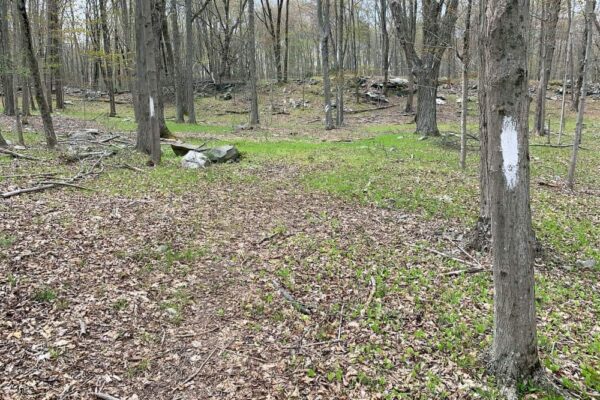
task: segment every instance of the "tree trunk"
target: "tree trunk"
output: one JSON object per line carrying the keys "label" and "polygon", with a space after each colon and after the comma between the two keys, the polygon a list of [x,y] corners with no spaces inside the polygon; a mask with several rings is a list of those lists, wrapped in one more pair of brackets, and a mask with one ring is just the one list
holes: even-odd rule
{"label": "tree trunk", "polygon": [[[579,110],[579,106],[584,78],[585,62],[587,55],[587,43],[588,31],[592,28],[586,23],[584,27],[580,58],[579,59],[579,66],[576,84],[573,89],[574,99],[572,106],[573,110]],[[593,1],[593,5],[595,9],[596,1]]]}
{"label": "tree trunk", "polygon": [[50,0],[47,4],[48,28],[48,59],[49,63],[48,70],[49,77],[48,82],[48,104],[51,109],[52,95],[52,87],[54,87],[56,94],[56,109],[64,109],[64,102],[62,76],[62,27],[60,21],[58,0]]}
{"label": "tree trunk", "polygon": [[572,35],[572,18],[573,12],[571,0],[567,0],[568,10],[568,18],[567,37],[566,54],[564,68],[564,72],[562,90],[561,112],[560,117],[560,124],[558,140],[558,144],[560,145],[562,140],[562,135],[564,131],[565,125],[566,100],[568,87],[569,65],[571,64],[571,60],[573,52]]}
{"label": "tree trunk", "polygon": [[177,0],[171,0],[171,19],[173,43],[174,71],[174,84],[176,103],[176,123],[184,123],[185,105],[185,83],[182,78],[181,63],[181,37],[179,27],[177,5]]}
{"label": "tree trunk", "polygon": [[439,136],[439,131],[437,125],[437,103],[436,105],[439,70],[440,62],[434,62],[432,68],[423,67],[417,70],[417,99],[416,132],[424,136]]}
{"label": "tree trunk", "polygon": [[[13,76],[12,72],[14,60],[11,60],[10,57],[1,56],[0,66],[2,86],[4,90],[4,114],[8,116],[15,115],[15,109],[13,89]],[[8,1],[0,1],[0,51],[2,55],[9,54],[11,49],[8,22],[9,24],[9,16]]]}
{"label": "tree trunk", "polygon": [[136,0],[136,42],[137,62],[136,69],[137,95],[139,115],[136,149],[150,155],[152,164],[158,165],[161,159],[160,138],[160,130],[156,108],[158,98],[159,76],[157,64],[157,53],[159,49],[156,32],[162,28],[154,24],[161,19],[153,14],[157,12],[155,0]]}
{"label": "tree trunk", "polygon": [[329,63],[329,46],[328,42],[330,27],[330,22],[329,13],[330,7],[329,0],[325,0],[324,6],[322,0],[317,0],[317,9],[321,40],[320,45],[321,49],[323,76],[324,102],[325,102],[325,129],[328,130],[334,129],[332,117],[331,92],[331,87],[329,73],[330,64]]}
{"label": "tree trunk", "polygon": [[194,44],[192,26],[193,19],[192,4],[192,0],[185,0],[186,34],[186,52],[185,67],[186,69],[185,78],[188,83],[186,93],[186,110],[188,114],[188,123],[192,124],[196,124],[196,119],[194,101],[194,87],[193,64],[193,54]]}
{"label": "tree trunk", "polygon": [[534,290],[534,245],[532,237],[529,184],[530,180],[528,130],[529,101],[528,94],[527,35],[529,27],[529,0],[483,0],[482,65],[485,97],[480,99],[482,118],[482,135],[487,138],[486,155],[490,189],[490,200],[494,282],[494,334],[490,367],[510,398],[516,398],[516,384],[534,376],[540,369],[537,347],[536,320]]}
{"label": "tree trunk", "polygon": [[387,0],[380,0],[380,13],[381,19],[380,21],[382,37],[382,64],[383,86],[383,94],[387,95],[388,91],[389,69],[389,37],[387,27]]}
{"label": "tree trunk", "polygon": [[105,0],[99,0],[100,16],[104,50],[105,68],[105,84],[106,84],[108,93],[110,106],[109,117],[116,117],[116,109],[113,78],[113,63],[111,54],[110,35],[107,18]]}
{"label": "tree trunk", "polygon": [[582,78],[581,91],[579,99],[577,122],[572,154],[568,175],[567,184],[570,189],[574,189],[576,165],[577,163],[578,152],[581,142],[583,127],[583,123],[588,80],[588,69],[591,64],[593,55],[592,52],[592,40],[593,36],[592,21],[596,18],[594,13],[595,5],[595,0],[586,0],[585,12],[586,24],[586,28],[585,57],[582,62],[582,70],[581,74]]}
{"label": "tree trunk", "polygon": [[286,18],[284,31],[285,39],[284,37],[285,45],[285,50],[283,66],[283,82],[286,83],[288,82],[289,64],[289,47],[290,43],[289,36],[289,0],[286,0]]}
{"label": "tree trunk", "polygon": [[344,11],[345,13],[344,4],[344,0],[339,0],[339,5],[337,27],[337,42],[338,40],[337,49],[337,83],[336,120],[338,128],[344,124],[344,88],[345,84],[344,67]]}
{"label": "tree trunk", "polygon": [[248,40],[250,79],[250,125],[255,126],[260,123],[258,105],[257,82],[256,53],[255,28],[255,22],[254,1],[250,0],[248,3]]}
{"label": "tree trunk", "polygon": [[44,95],[42,83],[37,60],[33,47],[30,24],[26,9],[25,0],[19,0],[18,7],[20,18],[23,37],[26,43],[25,50],[27,57],[30,71],[33,78],[36,91],[36,99],[39,106],[42,118],[47,145],[51,149],[56,147],[57,141],[53,126],[52,118],[49,109],[48,104]]}
{"label": "tree trunk", "polygon": [[534,125],[534,130],[539,135],[544,135],[546,97],[547,87],[550,77],[555,49],[556,35],[556,29],[561,7],[561,0],[550,0],[546,5],[546,12],[544,20],[543,39],[543,51],[542,55],[540,77],[537,93],[536,105],[537,103]]}
{"label": "tree trunk", "polygon": [[468,79],[470,59],[470,32],[472,5],[472,0],[468,0],[467,5],[467,10],[465,18],[465,30],[463,38],[463,48],[462,61],[463,65],[462,74],[462,93],[461,116],[461,142],[460,165],[462,169],[466,169],[467,141],[467,127],[468,105]]}

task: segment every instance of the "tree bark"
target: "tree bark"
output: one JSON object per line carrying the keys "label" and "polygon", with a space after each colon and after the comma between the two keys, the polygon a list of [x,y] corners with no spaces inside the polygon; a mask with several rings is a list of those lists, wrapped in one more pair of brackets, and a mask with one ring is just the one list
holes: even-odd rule
{"label": "tree bark", "polygon": [[15,115],[15,109],[13,89],[13,76],[12,72],[14,60],[9,57],[11,47],[10,42],[9,28],[8,26],[9,18],[8,1],[0,1],[0,54],[1,52],[0,66],[2,86],[4,90],[4,115],[11,116]]}
{"label": "tree bark", "polygon": [[194,46],[192,26],[193,19],[192,4],[192,0],[185,0],[186,33],[186,49],[185,70],[186,68],[185,79],[190,83],[187,85],[186,96],[186,110],[188,114],[188,123],[192,124],[196,124],[196,118],[194,102],[194,87],[193,64],[193,52]]}
{"label": "tree bark", "polygon": [[255,126],[260,123],[258,105],[257,82],[256,53],[255,28],[255,21],[254,0],[249,0],[248,5],[248,47],[249,53],[250,91],[250,125]]}
{"label": "tree bark", "polygon": [[331,86],[329,74],[330,63],[329,62],[329,43],[328,43],[330,28],[330,20],[329,13],[330,7],[329,0],[325,0],[325,4],[323,4],[322,0],[317,0],[317,10],[319,27],[321,39],[320,43],[322,60],[323,82],[325,109],[325,129],[330,130],[334,128],[332,116],[331,93]]}
{"label": "tree bark", "polygon": [[573,54],[572,33],[572,20],[573,10],[571,0],[567,0],[568,10],[568,18],[567,37],[566,54],[564,66],[564,72],[562,90],[561,112],[560,117],[560,124],[558,140],[558,144],[560,145],[562,140],[562,135],[564,131],[565,124],[566,101],[568,86],[569,67],[571,64],[571,59]]}
{"label": "tree bark", "polygon": [[99,0],[100,15],[101,27],[103,40],[105,67],[105,81],[109,98],[110,109],[109,113],[109,117],[116,117],[116,109],[114,88],[112,55],[110,40],[110,35],[107,17],[105,0]]}
{"label": "tree bark", "polygon": [[465,30],[463,38],[463,45],[462,62],[463,66],[462,73],[462,93],[461,116],[461,142],[460,165],[462,169],[466,169],[467,141],[467,127],[468,105],[468,85],[469,77],[468,79],[470,59],[470,35],[472,4],[472,0],[467,0],[467,9],[465,19]]}
{"label": "tree bark", "polygon": [[336,123],[338,127],[342,126],[344,122],[344,88],[345,84],[344,67],[345,50],[344,49],[344,14],[345,10],[344,5],[344,0],[339,0],[338,18],[337,25],[337,69],[337,90],[336,113]]}
{"label": "tree bark", "polygon": [[544,19],[543,40],[543,49],[541,63],[540,78],[537,91],[536,106],[537,104],[534,125],[534,130],[539,136],[544,134],[545,121],[546,97],[547,87],[551,74],[553,57],[554,57],[556,37],[556,29],[561,7],[561,0],[551,0],[546,3],[546,14]]}
{"label": "tree bark", "polygon": [[575,174],[579,148],[581,143],[585,105],[587,91],[588,77],[588,69],[591,64],[593,55],[592,52],[592,43],[593,35],[592,22],[595,18],[595,0],[586,0],[585,10],[586,28],[585,57],[582,62],[582,68],[581,77],[582,75],[581,92],[579,98],[577,122],[572,154],[568,175],[567,184],[570,189],[574,189],[575,179]]}
{"label": "tree bark", "polygon": [[180,34],[178,17],[177,0],[171,0],[171,19],[173,43],[174,71],[174,83],[176,103],[176,123],[184,123],[185,105],[185,83],[182,76],[181,65],[181,34]]}
{"label": "tree bark", "polygon": [[490,366],[499,383],[514,396],[517,384],[534,376],[540,369],[537,347],[536,320],[534,290],[534,246],[532,235],[529,184],[530,179],[529,164],[528,123],[529,108],[528,87],[527,36],[529,25],[529,0],[482,0],[482,66],[485,97],[481,100],[482,136],[487,137],[485,154],[488,170],[492,234],[494,289],[494,334]]}
{"label": "tree bark", "polygon": [[157,63],[157,55],[159,48],[157,29],[161,30],[161,26],[157,26],[160,17],[154,14],[158,11],[154,0],[136,0],[136,50],[137,54],[136,69],[137,95],[139,115],[136,149],[150,155],[153,165],[158,165],[161,159],[160,138],[160,129],[156,107],[158,101],[160,80]]}
{"label": "tree bark", "polygon": [[[441,62],[446,48],[450,46],[457,17],[458,0],[451,0],[447,2],[440,2],[429,0],[423,0],[421,6],[423,17],[422,29],[424,33],[423,48],[419,57],[416,49],[415,38],[417,2],[413,0],[408,2],[395,0],[390,5],[395,22],[397,35],[402,45],[408,62],[416,79],[418,99],[416,121],[417,125],[416,132],[425,136],[439,136],[436,114],[436,103],[438,79]],[[437,34],[428,34],[435,31]]]}
{"label": "tree bark", "polygon": [[381,18],[380,20],[382,39],[382,64],[383,86],[383,94],[387,95],[388,91],[389,69],[389,37],[387,27],[387,0],[380,0],[380,14]]}
{"label": "tree bark", "polygon": [[47,101],[44,95],[42,83],[37,60],[33,47],[30,25],[25,3],[25,0],[18,0],[18,10],[20,18],[22,34],[25,41],[26,46],[25,50],[27,57],[29,68],[33,78],[36,94],[36,100],[40,108],[43,123],[47,146],[51,149],[56,147],[57,141]]}

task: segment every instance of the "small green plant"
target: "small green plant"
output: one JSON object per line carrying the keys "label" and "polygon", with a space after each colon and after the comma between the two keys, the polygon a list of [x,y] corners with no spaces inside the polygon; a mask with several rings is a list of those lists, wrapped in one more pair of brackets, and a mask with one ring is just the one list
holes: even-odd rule
{"label": "small green plant", "polygon": [[127,299],[121,298],[119,299],[113,303],[112,308],[117,311],[121,311],[127,308],[128,307],[128,303]]}
{"label": "small green plant", "polygon": [[57,298],[57,294],[56,293],[53,289],[46,287],[44,287],[35,292],[33,297],[35,301],[40,302],[50,302],[56,299]]}

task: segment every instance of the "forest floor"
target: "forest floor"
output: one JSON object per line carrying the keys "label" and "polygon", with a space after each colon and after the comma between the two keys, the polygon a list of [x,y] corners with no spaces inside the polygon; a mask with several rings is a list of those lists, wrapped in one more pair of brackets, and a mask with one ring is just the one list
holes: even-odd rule
{"label": "forest floor", "polygon": [[[486,375],[484,356],[491,342],[493,292],[488,254],[466,251],[461,243],[478,215],[478,155],[471,150],[466,171],[459,170],[455,136],[423,141],[414,134],[410,116],[399,117],[401,107],[349,115],[345,128],[323,132],[316,88],[304,88],[311,107],[271,116],[263,109],[263,128],[240,131],[246,116],[229,112],[244,110],[245,100],[199,99],[199,125],[168,124],[176,135],[189,143],[233,143],[243,152],[242,162],[193,171],[181,169],[179,160],[167,146],[160,167],[147,168],[144,157],[125,150],[103,161],[103,174],[78,183],[93,192],[67,187],[0,200],[0,399],[83,399],[102,391],[119,399],[297,398],[306,399],[457,399],[500,399],[493,381]],[[564,183],[571,149],[544,147],[545,138],[532,138],[532,201],[534,225],[546,252],[536,262],[536,295],[540,356],[546,371],[583,400],[600,397],[600,161],[600,102],[591,102],[575,191],[567,190]],[[31,186],[38,178],[29,175],[50,172],[69,177],[91,161],[67,164],[59,152],[45,151],[38,118],[33,117],[26,139],[30,147],[21,152],[44,160],[36,161],[0,157],[0,192]],[[86,127],[121,133],[134,130],[131,105],[119,105],[119,118],[103,117],[107,104],[73,100],[75,104],[54,119],[60,134]],[[455,95],[447,93],[448,103],[440,107],[440,127],[443,132],[459,132]],[[275,97],[280,107],[303,89],[299,85],[277,88]],[[560,399],[531,384],[520,389],[528,399]],[[0,117],[3,134],[14,142],[11,119]],[[555,127],[558,101],[549,101],[550,115]],[[570,112],[566,130],[572,133],[575,116]],[[272,92],[266,89],[261,104],[269,104]],[[475,267],[484,269],[479,273],[455,273]],[[356,105],[349,99],[350,107],[368,109],[373,105]],[[476,131],[475,102],[471,130]],[[294,305],[282,292],[302,303]],[[118,168],[125,163],[137,170]],[[571,133],[562,142],[573,142]]]}

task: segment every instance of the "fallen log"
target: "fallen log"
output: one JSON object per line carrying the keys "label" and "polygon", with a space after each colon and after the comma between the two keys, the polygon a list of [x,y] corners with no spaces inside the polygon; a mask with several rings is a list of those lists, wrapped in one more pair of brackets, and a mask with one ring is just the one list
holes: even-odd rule
{"label": "fallen log", "polygon": [[34,161],[41,161],[40,159],[26,155],[20,154],[7,149],[1,148],[0,149],[0,153],[8,155],[13,157],[14,158],[19,158]]}
{"label": "fallen log", "polygon": [[399,106],[399,104],[395,104],[391,105],[380,107],[373,108],[360,110],[356,110],[346,111],[345,114],[352,114],[350,115],[357,114],[371,112],[383,110],[388,109]]}

